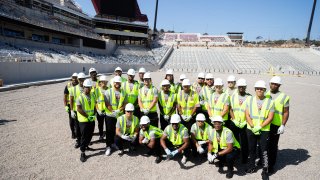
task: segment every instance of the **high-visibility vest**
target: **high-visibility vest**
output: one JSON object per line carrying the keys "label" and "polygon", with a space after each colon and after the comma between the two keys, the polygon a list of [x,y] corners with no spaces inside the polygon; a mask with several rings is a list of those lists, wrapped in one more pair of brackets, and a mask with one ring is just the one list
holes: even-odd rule
{"label": "high-visibility vest", "polygon": [[[274,101],[269,98],[265,98],[261,109],[259,114],[259,109],[258,111],[256,96],[252,97],[248,97],[247,99],[247,103],[249,112],[249,115],[252,120],[254,126],[258,125],[262,126],[261,125],[268,117],[271,108],[274,103]],[[260,130],[262,131],[270,131],[270,124],[267,125]],[[248,123],[247,124],[247,128],[251,130],[252,129]]]}
{"label": "high-visibility vest", "polygon": [[133,83],[133,87],[131,91],[130,88],[130,84],[127,80],[126,82],[124,82],[122,87],[125,92],[127,96],[127,102],[132,104],[136,106],[138,105],[137,100],[139,92],[139,85],[137,81],[134,81]]}
{"label": "high-visibility vest", "polygon": [[91,92],[94,93],[95,93],[96,89],[100,88],[99,87],[99,80],[95,81],[97,82],[91,81],[93,82],[93,86],[91,88]]}
{"label": "high-visibility vest", "polygon": [[176,101],[176,94],[171,92],[170,91],[168,95],[168,99],[166,102],[165,98],[164,93],[165,95],[164,91],[161,91],[159,96],[159,100],[158,100],[163,110],[163,114],[161,115],[171,115],[170,113],[172,109],[173,108],[174,108],[173,106]]}
{"label": "high-visibility vest", "polygon": [[227,144],[226,140],[227,136],[227,133],[232,133],[233,143],[233,147],[238,147],[236,148],[240,149],[240,145],[239,143],[234,136],[231,130],[225,127],[223,127],[221,134],[220,141],[218,145],[217,134],[217,132],[214,128],[213,131],[213,135],[210,140],[211,141],[213,146],[212,151],[214,153],[218,153],[219,147],[220,145],[220,149],[225,149],[227,148]]}
{"label": "high-visibility vest", "polygon": [[179,124],[179,127],[177,132],[175,134],[175,132],[171,124],[167,126],[166,129],[165,129],[168,140],[175,146],[179,146],[183,144],[184,143],[183,140],[185,132],[188,132],[188,129],[184,126],[181,124]]}
{"label": "high-visibility vest", "polygon": [[[93,116],[94,115],[95,103],[95,97],[93,93],[90,93],[90,103],[89,103],[87,98],[85,94],[82,93],[79,97],[79,100],[82,106],[83,111],[89,116]],[[79,122],[89,122],[88,118],[87,118],[81,114],[77,111],[77,117]]]}
{"label": "high-visibility vest", "polygon": [[122,134],[128,134],[129,136],[133,136],[136,128],[139,126],[139,119],[135,116],[133,114],[132,118],[131,122],[132,121],[131,127],[129,132],[127,132],[126,120],[127,120],[126,116],[125,114],[117,118],[118,122],[119,120],[120,125],[120,129]]}
{"label": "high-visibility vest", "polygon": [[[248,97],[247,97],[245,101],[240,105],[239,100],[239,93],[234,93],[231,97],[231,102],[230,100],[231,107],[233,111],[235,118],[236,119],[240,122],[242,122],[246,121],[245,111],[246,109],[246,105]],[[246,95],[251,96],[250,94],[246,94]]]}
{"label": "high-visibility vest", "polygon": [[190,91],[187,101],[185,99],[185,94],[186,94],[183,90],[178,94],[177,101],[179,105],[180,105],[182,109],[182,113],[181,115],[191,116],[192,115],[192,111],[196,105],[197,104],[199,103],[199,97],[198,95],[195,91],[191,90]]}
{"label": "high-visibility vest", "polygon": [[161,137],[163,133],[164,132],[160,129],[151,125],[149,125],[149,127],[148,131],[143,131],[141,128],[141,130],[143,133],[144,137],[148,139],[148,140],[152,139],[150,137],[150,133],[154,132],[155,138],[161,138]]}
{"label": "high-visibility vest", "polygon": [[[215,93],[213,93],[210,98],[210,100],[209,102],[211,114],[212,114],[214,118],[214,116],[219,116],[217,115],[221,116],[223,110],[226,103],[229,99],[229,98],[228,94],[224,93],[221,94],[218,99],[216,103],[215,102]],[[224,121],[228,120],[228,113],[227,113],[222,117]]]}
{"label": "high-visibility vest", "polygon": [[204,111],[207,110],[206,105],[207,102],[209,102],[211,96],[214,92],[214,91],[211,87],[205,86],[204,85],[201,91],[201,96],[202,100],[206,102],[204,105],[201,105],[203,111],[204,109]]}
{"label": "high-visibility vest", "polygon": [[76,102],[77,99],[81,94],[82,93],[80,89],[80,85],[78,84],[77,86],[73,86],[70,90],[69,92],[69,96],[71,96],[71,93],[70,93],[72,90],[73,98],[73,102],[71,102],[73,105],[73,109],[75,112],[77,107]]}
{"label": "high-visibility vest", "polygon": [[138,82],[139,86],[139,90],[140,89],[144,86],[144,81],[139,80]]}
{"label": "high-visibility vest", "polygon": [[198,82],[194,82],[192,86],[191,85],[191,89],[198,93],[199,95],[203,87],[206,87],[203,85],[201,86]]}
{"label": "high-visibility vest", "polygon": [[225,92],[226,93],[230,96],[234,95],[234,94],[238,93],[237,89],[236,87],[231,95],[229,91],[231,90],[228,88],[227,89]]}
{"label": "high-visibility vest", "polygon": [[[124,105],[124,101],[126,96],[125,92],[121,89],[120,90],[120,98],[118,104],[117,102],[115,94],[115,92],[114,88],[111,88],[106,91],[107,93],[108,91],[107,95],[109,96],[109,100],[111,101],[112,110],[118,110]],[[110,114],[111,112],[106,111],[106,114]],[[123,112],[120,112],[118,116],[122,115]]]}
{"label": "high-visibility vest", "polygon": [[[205,141],[209,139],[208,137],[210,129],[212,128],[208,123],[204,122],[204,128],[202,132],[203,132],[202,134],[200,128],[197,124],[197,122],[192,125],[193,127],[194,125],[196,132],[195,137],[198,141],[199,140]],[[193,129],[192,127],[191,129]]]}
{"label": "high-visibility vest", "polygon": [[[281,91],[277,98],[273,100],[275,105],[274,117],[271,123],[277,126],[278,126],[282,125],[283,113],[285,103],[287,103],[289,101],[290,97],[284,93],[282,92]],[[269,90],[266,94],[266,98],[272,98]]]}
{"label": "high-visibility vest", "polygon": [[67,87],[69,94],[66,99],[67,103],[68,106],[70,103],[70,92],[74,86],[73,87],[72,82],[68,82],[67,85]]}
{"label": "high-visibility vest", "polygon": [[95,96],[97,100],[97,109],[101,111],[109,112],[109,111],[106,106],[105,103],[104,93],[102,93],[102,91],[101,87],[97,88],[95,90]]}
{"label": "high-visibility vest", "polygon": [[[140,89],[139,94],[140,97],[144,108],[149,108],[155,97],[154,92],[155,87],[154,87],[151,85],[147,93],[145,95],[145,86]],[[156,103],[150,110],[150,112],[156,112],[157,110],[157,108]]]}

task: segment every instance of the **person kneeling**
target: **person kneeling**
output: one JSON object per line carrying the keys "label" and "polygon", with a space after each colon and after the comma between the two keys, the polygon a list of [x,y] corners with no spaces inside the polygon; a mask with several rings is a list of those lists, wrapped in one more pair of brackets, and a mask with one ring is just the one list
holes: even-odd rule
{"label": "person kneeling", "polygon": [[[235,138],[231,130],[223,126],[223,120],[221,116],[215,116],[212,121],[214,128],[210,133],[209,138],[208,155],[208,159],[209,163],[213,163],[213,162],[216,158],[219,159],[219,168],[218,172],[223,174],[223,163],[226,162],[228,170],[227,171],[226,178],[232,178],[233,176],[233,170],[234,162],[239,152],[240,146],[238,142]],[[213,152],[214,154],[211,153]]]}
{"label": "person kneeling", "polygon": [[156,163],[160,163],[162,159],[160,145],[160,139],[163,133],[164,132],[160,129],[151,125],[150,124],[150,120],[148,116],[142,116],[140,120],[140,128],[141,126],[140,132],[139,143],[146,146],[146,147],[150,149],[150,150],[148,153],[148,155],[152,155],[152,154],[154,151],[157,157],[155,161]]}
{"label": "person kneeling", "polygon": [[189,138],[188,129],[180,123],[181,121],[180,116],[177,114],[172,114],[170,122],[171,124],[166,127],[160,140],[161,145],[165,151],[167,155],[167,159],[168,159],[172,158],[178,154],[182,154],[183,156],[181,163],[184,164],[186,163],[189,150],[188,148],[189,144]]}

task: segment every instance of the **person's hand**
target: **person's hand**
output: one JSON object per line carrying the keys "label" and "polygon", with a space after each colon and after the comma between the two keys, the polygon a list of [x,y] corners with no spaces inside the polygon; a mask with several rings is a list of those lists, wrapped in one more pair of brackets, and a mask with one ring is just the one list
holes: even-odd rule
{"label": "person's hand", "polygon": [[172,157],[173,157],[178,154],[179,151],[177,150],[175,150],[171,152]]}
{"label": "person's hand", "polygon": [[170,116],[168,115],[164,115],[164,118],[167,122],[170,118]]}
{"label": "person's hand", "polygon": [[240,123],[239,128],[242,128],[248,123],[245,121],[241,122]]}
{"label": "person's hand", "polygon": [[203,101],[202,99],[199,103],[201,104],[199,105],[204,105],[205,103],[204,99]]}
{"label": "person's hand", "polygon": [[198,141],[198,144],[201,145],[208,143],[205,141]]}
{"label": "person's hand", "polygon": [[278,128],[277,133],[278,134],[283,134],[284,132],[285,127],[286,126],[282,125]]}
{"label": "person's hand", "polygon": [[167,155],[167,156],[171,156],[171,151],[167,148],[166,147],[165,151]]}
{"label": "person's hand", "polygon": [[94,121],[96,117],[94,116],[88,116],[88,120],[90,121]]}
{"label": "person's hand", "polygon": [[135,139],[136,141],[137,135],[133,135],[135,136],[131,137],[131,143],[134,143]]}
{"label": "person's hand", "polygon": [[149,142],[150,141],[146,138],[145,137],[142,141],[142,144],[148,144]]}
{"label": "person's hand", "polygon": [[98,116],[105,116],[105,112],[98,110],[97,109],[97,113],[100,115]]}
{"label": "person's hand", "polygon": [[213,160],[213,155],[210,153],[207,154],[207,159],[209,163],[212,163],[214,159]]}
{"label": "person's hand", "polygon": [[71,111],[70,110],[69,106],[65,106],[65,111],[67,112]]}
{"label": "person's hand", "polygon": [[74,120],[76,117],[76,113],[73,111],[71,111],[71,116]]}
{"label": "person's hand", "polygon": [[261,126],[259,125],[258,125],[254,126],[254,128],[252,130],[253,133],[256,133],[260,131],[261,130]]}
{"label": "person's hand", "polygon": [[199,154],[203,154],[205,152],[203,148],[200,146],[197,147],[197,152],[199,152]]}
{"label": "person's hand", "polygon": [[125,140],[130,141],[131,140],[130,136],[126,135],[121,135],[121,138]]}

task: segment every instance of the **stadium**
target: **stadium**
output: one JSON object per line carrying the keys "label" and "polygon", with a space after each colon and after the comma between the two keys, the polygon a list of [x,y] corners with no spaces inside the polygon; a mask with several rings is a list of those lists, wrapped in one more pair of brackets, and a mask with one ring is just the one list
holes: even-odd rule
{"label": "stadium", "polygon": [[[181,157],[163,161],[155,165],[153,157],[148,157],[143,154],[146,150],[140,146],[136,152],[119,157],[116,151],[109,156],[105,156],[106,144],[100,141],[97,122],[90,145],[91,151],[87,151],[87,160],[84,164],[79,161],[80,150],[74,148],[74,140],[70,138],[68,116],[64,110],[62,102],[63,98],[62,92],[73,73],[83,72],[90,79],[89,69],[94,68],[98,74],[107,76],[108,82],[112,81],[117,67],[121,67],[125,79],[129,69],[135,69],[135,78],[138,82],[138,69],[145,68],[151,75],[152,85],[160,91],[162,88],[161,83],[171,69],[177,83],[180,75],[184,74],[192,83],[197,82],[199,73],[213,74],[214,79],[221,78],[227,89],[227,78],[232,74],[238,79],[243,78],[247,80],[248,93],[255,95],[254,85],[257,80],[264,80],[269,87],[269,81],[273,76],[281,77],[283,84],[280,89],[291,97],[289,121],[284,134],[280,137],[277,163],[275,167],[276,173],[270,175],[270,179],[319,179],[319,147],[318,149],[320,123],[316,121],[320,114],[317,108],[319,107],[320,47],[301,44],[288,43],[279,46],[270,44],[261,45],[246,43],[245,32],[233,32],[232,29],[224,34],[212,35],[195,32],[154,32],[150,27],[150,18],[141,11],[137,0],[91,0],[96,15],[92,17],[84,12],[75,0],[0,0],[0,101],[2,105],[0,109],[0,152],[0,179],[125,179],[129,178],[150,179],[208,179],[225,178],[226,174],[220,174],[215,165],[208,163],[206,155],[199,158],[190,157],[185,164],[180,162]],[[257,169],[258,173],[247,174],[244,166],[236,159],[233,178],[242,179],[254,179],[261,178],[262,168]]]}

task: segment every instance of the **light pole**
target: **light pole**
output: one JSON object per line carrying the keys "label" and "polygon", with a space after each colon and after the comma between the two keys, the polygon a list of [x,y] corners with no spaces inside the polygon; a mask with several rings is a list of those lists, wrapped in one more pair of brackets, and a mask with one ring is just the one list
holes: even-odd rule
{"label": "light pole", "polygon": [[314,0],[312,11],[309,23],[309,24],[306,40],[306,45],[309,46],[310,44],[310,34],[312,26],[312,25],[314,14],[315,9],[317,1],[318,0]]}
{"label": "light pole", "polygon": [[153,35],[153,40],[155,40],[157,35],[156,34],[156,29],[157,19],[158,5],[158,0],[156,0],[156,5],[155,14],[154,23],[153,32],[152,37]]}

